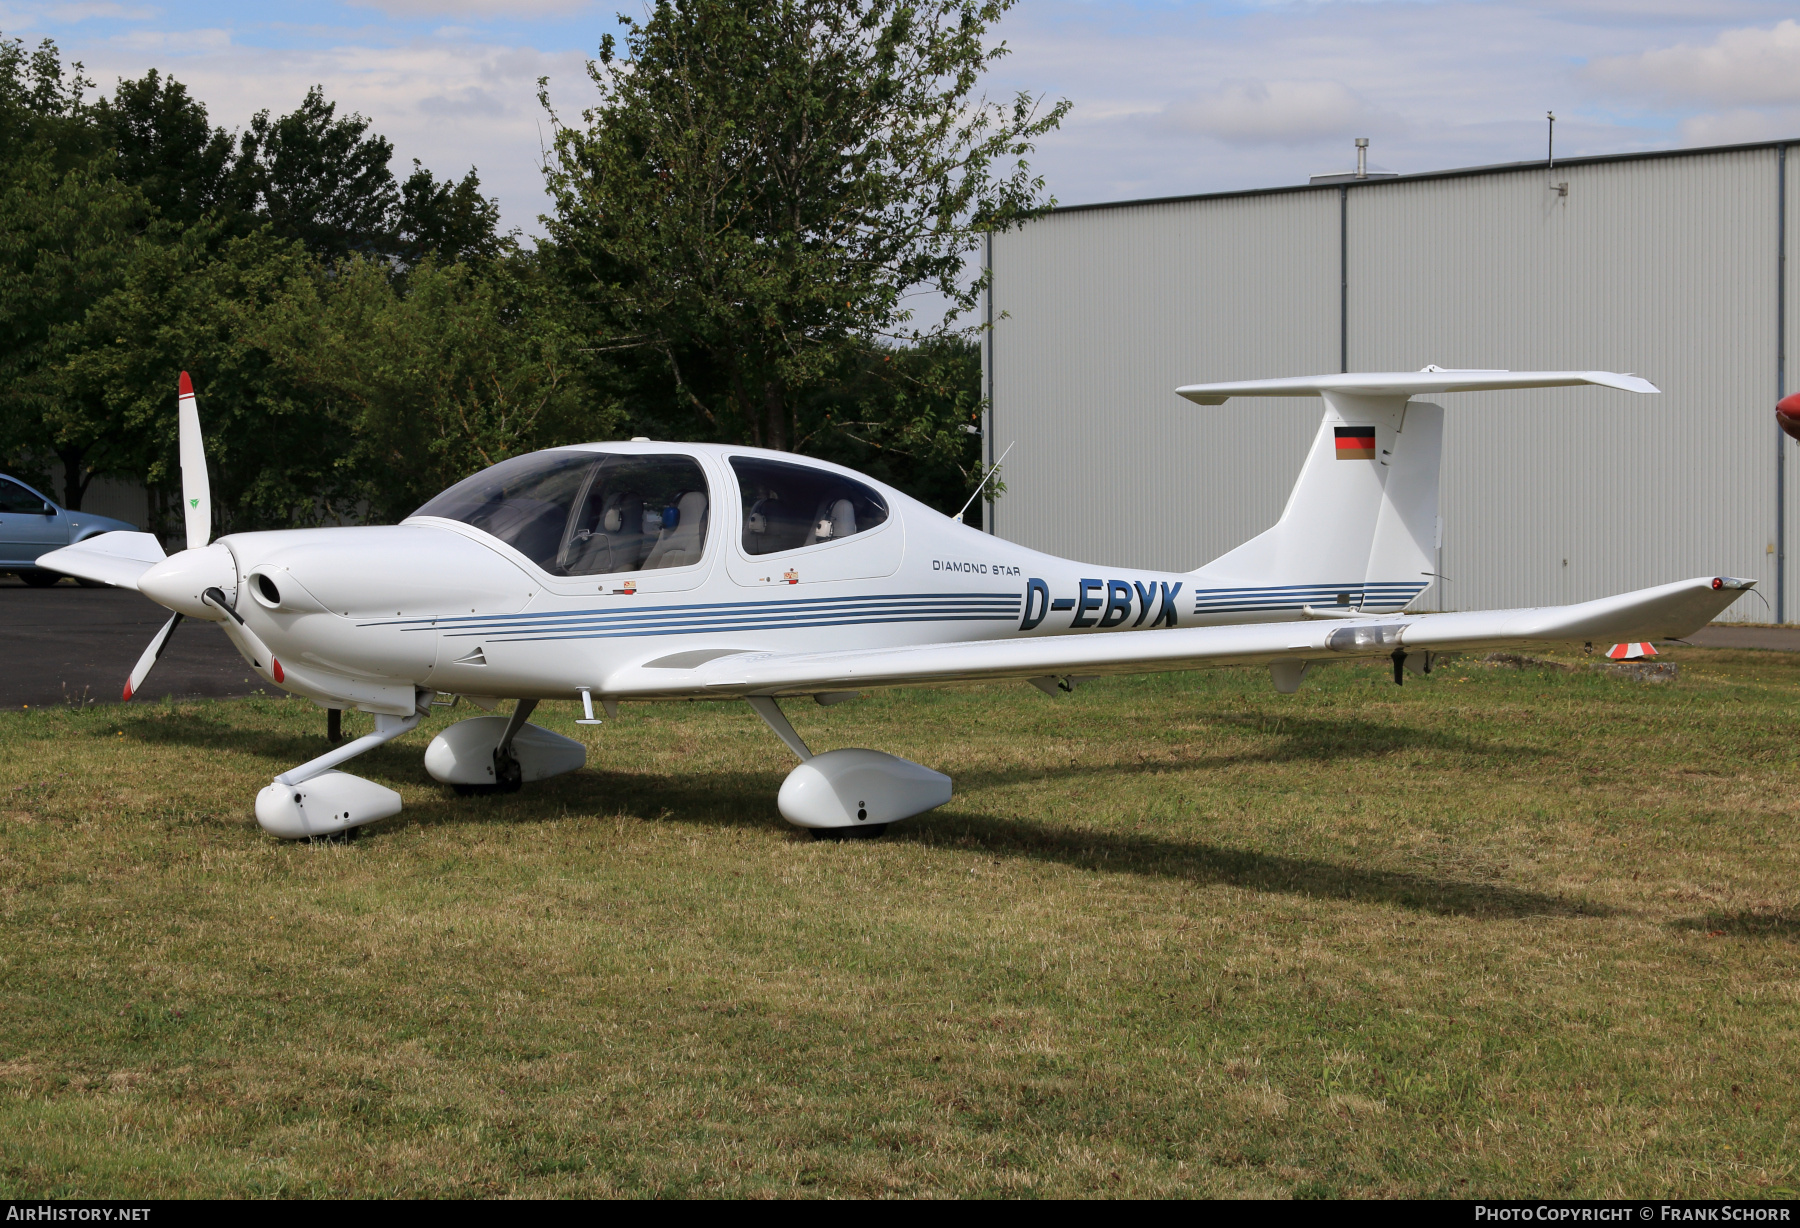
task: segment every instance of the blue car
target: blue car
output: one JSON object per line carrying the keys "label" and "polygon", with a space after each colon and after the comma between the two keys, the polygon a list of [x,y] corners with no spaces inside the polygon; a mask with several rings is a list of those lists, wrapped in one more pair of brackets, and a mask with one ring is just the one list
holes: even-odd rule
{"label": "blue car", "polygon": [[61,508],[35,489],[9,476],[0,475],[0,572],[14,571],[29,585],[46,588],[64,577],[57,573],[33,566],[40,555],[109,531],[136,531],[136,526],[120,520]]}

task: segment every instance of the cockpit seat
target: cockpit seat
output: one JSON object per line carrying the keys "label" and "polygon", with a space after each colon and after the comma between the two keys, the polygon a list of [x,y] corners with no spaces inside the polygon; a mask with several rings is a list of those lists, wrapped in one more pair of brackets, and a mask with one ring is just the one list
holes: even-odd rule
{"label": "cockpit seat", "polygon": [[813,523],[804,544],[809,545],[836,540],[853,535],[858,531],[854,506],[848,498],[827,499],[820,503],[813,519]]}
{"label": "cockpit seat", "polygon": [[644,570],[677,567],[699,562],[704,544],[708,501],[705,492],[690,491],[681,495],[675,506],[677,521],[674,526],[663,529],[643,565]]}
{"label": "cockpit seat", "polygon": [[564,565],[565,574],[578,575],[600,574],[636,569],[645,547],[645,538],[642,531],[643,499],[629,492],[608,495],[602,510],[592,525],[585,527],[574,535]]}

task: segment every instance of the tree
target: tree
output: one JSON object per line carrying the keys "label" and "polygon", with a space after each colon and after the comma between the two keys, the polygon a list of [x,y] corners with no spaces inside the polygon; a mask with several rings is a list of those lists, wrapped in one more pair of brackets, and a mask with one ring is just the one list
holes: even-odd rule
{"label": "tree", "polygon": [[562,324],[561,292],[525,258],[472,265],[427,261],[395,279],[384,262],[357,260],[341,266],[323,287],[327,297],[317,322],[295,319],[296,330],[282,350],[287,366],[315,403],[334,406],[333,416],[355,424],[348,466],[358,478],[358,495],[376,520],[401,519],[444,488],[480,468],[538,448],[608,437],[625,421],[621,407],[585,386],[575,352],[580,341]]}
{"label": "tree", "polygon": [[[870,474],[951,515],[968,500],[981,476],[979,347],[964,337],[948,335],[907,346],[873,346],[852,352],[828,380],[800,404],[796,449]],[[969,523],[978,524],[982,505],[978,500],[970,509]]]}
{"label": "tree", "polygon": [[605,365],[579,356],[566,290],[497,228],[498,203],[481,195],[477,171],[440,182],[420,166],[399,186],[387,166],[393,150],[360,115],[341,118],[317,88],[288,116],[257,115],[240,148],[180,83],[153,71],[90,103],[80,65],[64,66],[51,42],[29,53],[19,41],[0,39],[0,449],[6,468],[39,478],[59,459],[65,503],[76,509],[95,475],[131,477],[147,482],[165,528],[179,523],[175,374],[190,371],[201,394],[218,532],[403,515],[470,470],[525,450],[611,434],[625,421],[622,409],[585,379]]}
{"label": "tree", "polygon": [[400,255],[411,264],[431,254],[446,262],[491,259],[517,245],[511,236],[500,236],[498,199],[482,197],[477,173],[473,166],[461,181],[437,180],[415,159],[413,172],[402,184],[397,228],[401,242]]}
{"label": "tree", "polygon": [[153,213],[141,192],[112,175],[110,154],[59,172],[53,154],[34,146],[29,154],[8,166],[0,190],[0,412],[8,453],[55,456],[64,464],[64,503],[77,510],[96,467],[109,468],[115,458],[108,452],[121,443],[112,431],[93,427],[94,407],[67,383],[63,365],[92,308],[117,290],[141,257],[142,231]]}
{"label": "tree", "polygon": [[145,244],[122,283],[66,331],[61,370],[66,396],[62,430],[120,440],[129,451],[123,469],[141,476],[170,509],[181,486],[174,377],[187,369],[200,394],[217,532],[320,523],[353,515],[360,487],[348,461],[356,425],[348,406],[317,396],[295,356],[321,333],[329,284],[317,260],[297,242],[281,239],[265,228],[232,240],[194,226],[169,243]]}
{"label": "tree", "polygon": [[49,156],[56,168],[64,170],[94,157],[103,147],[92,127],[84,94],[94,83],[85,77],[79,61],[64,67],[56,44],[47,38],[28,55],[20,39],[0,37],[0,166],[31,156]]}
{"label": "tree", "polygon": [[92,107],[99,138],[116,153],[115,174],[138,187],[164,220],[182,227],[196,225],[208,211],[234,212],[244,207],[233,174],[237,151],[235,138],[223,130],[211,127],[205,106],[190,96],[183,84],[153,69],[136,81],[120,81],[111,100],[100,98]]}
{"label": "tree", "polygon": [[965,262],[986,231],[1009,229],[1048,206],[1024,159],[1034,139],[1058,125],[1068,103],[1043,109],[1026,93],[999,107],[975,93],[982,74],[1007,49],[986,43],[988,28],[1014,0],[661,0],[645,22],[624,19],[628,64],[616,64],[610,35],[588,72],[601,97],[575,128],[557,120],[548,181],[556,213],[546,220],[557,258],[595,310],[598,347],[654,353],[700,436],[790,449],[798,441],[803,400],[877,341],[942,336],[950,323],[915,329],[902,297],[911,288],[928,285],[949,300],[952,315],[975,306],[986,282],[965,276]]}
{"label": "tree", "polygon": [[335,258],[355,252],[388,252],[395,245],[394,217],[400,198],[389,165],[394,150],[385,137],[367,135],[370,121],[359,114],[336,118],[336,104],[325,99],[321,87],[314,86],[296,111],[274,120],[266,109],[255,114],[243,136],[235,174],[239,196],[268,221],[277,235],[301,241],[309,250]]}

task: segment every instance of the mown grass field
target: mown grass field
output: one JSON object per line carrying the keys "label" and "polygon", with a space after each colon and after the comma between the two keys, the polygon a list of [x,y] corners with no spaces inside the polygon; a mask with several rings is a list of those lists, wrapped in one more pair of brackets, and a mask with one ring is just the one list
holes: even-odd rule
{"label": "mown grass field", "polygon": [[948,771],[956,799],[875,842],[813,843],[784,826],[773,804],[789,756],[744,705],[643,705],[594,730],[552,707],[539,720],[591,744],[589,769],[506,798],[457,799],[422,772],[423,733],[366,756],[355,770],[401,790],[408,809],[345,845],[281,845],[255,828],[250,800],[271,775],[323,749],[323,713],[277,699],[0,714],[0,1195],[1425,1195],[1733,1196],[1799,1189],[1795,1060],[1800,1029],[1799,657],[1682,649],[1677,684],[1461,664],[1396,689],[1376,667],[1329,669],[1286,698],[1255,670],[1099,682],[1053,701],[1022,685],[880,694],[834,709],[789,705],[814,748],[872,744]]}

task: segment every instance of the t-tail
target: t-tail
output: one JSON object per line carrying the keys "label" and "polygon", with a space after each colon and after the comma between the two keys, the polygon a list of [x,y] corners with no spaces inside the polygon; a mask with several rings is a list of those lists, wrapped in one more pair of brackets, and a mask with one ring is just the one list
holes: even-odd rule
{"label": "t-tail", "polygon": [[1178,394],[1203,405],[1217,405],[1234,396],[1323,396],[1327,409],[1281,517],[1272,528],[1195,571],[1199,612],[1243,615],[1247,621],[1272,618],[1351,616],[1421,607],[1436,577],[1440,527],[1438,498],[1444,426],[1443,407],[1410,399],[1420,394],[1568,386],[1590,384],[1643,393],[1659,391],[1641,377],[1603,372],[1516,372],[1427,368],[1419,372],[1346,374],[1186,386]]}

